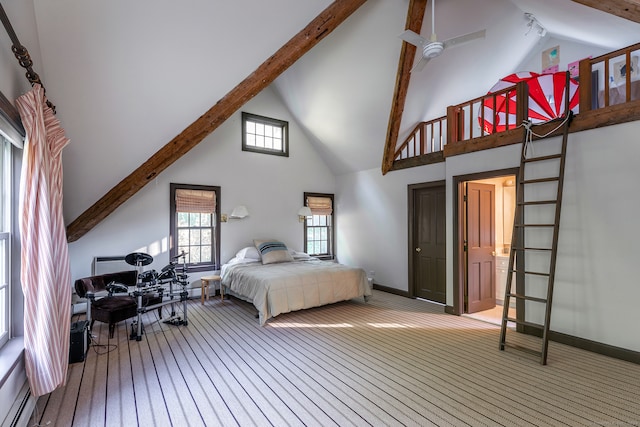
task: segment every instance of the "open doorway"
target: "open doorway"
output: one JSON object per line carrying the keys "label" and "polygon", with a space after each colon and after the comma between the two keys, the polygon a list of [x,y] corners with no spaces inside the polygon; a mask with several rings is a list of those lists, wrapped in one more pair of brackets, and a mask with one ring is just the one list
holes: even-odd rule
{"label": "open doorway", "polygon": [[[458,289],[459,301],[458,313],[496,324],[500,324],[503,312],[503,305],[508,273],[509,254],[515,208],[516,169],[461,176],[454,178],[454,187],[458,192],[456,212],[457,216]],[[510,317],[516,317],[515,304],[510,309]]]}

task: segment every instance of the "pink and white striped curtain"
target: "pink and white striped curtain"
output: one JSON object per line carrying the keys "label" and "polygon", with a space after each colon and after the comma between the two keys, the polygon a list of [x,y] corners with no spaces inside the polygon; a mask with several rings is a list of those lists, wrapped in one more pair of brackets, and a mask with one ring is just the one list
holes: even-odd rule
{"label": "pink and white striped curtain", "polygon": [[26,370],[32,394],[37,397],[50,392],[66,383],[69,352],[71,309],[71,279],[66,236],[62,212],[62,150],[69,142],[52,110],[45,103],[44,89],[36,83],[32,90],[17,99],[16,103],[27,135],[24,148],[20,187],[21,280],[25,301],[24,324],[24,337]]}

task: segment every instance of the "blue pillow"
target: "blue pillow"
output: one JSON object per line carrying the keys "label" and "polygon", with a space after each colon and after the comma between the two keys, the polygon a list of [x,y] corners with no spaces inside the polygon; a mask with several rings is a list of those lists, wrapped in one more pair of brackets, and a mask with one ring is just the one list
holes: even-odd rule
{"label": "blue pillow", "polygon": [[276,240],[254,240],[254,244],[261,256],[262,263],[265,264],[293,261],[293,258],[284,243]]}

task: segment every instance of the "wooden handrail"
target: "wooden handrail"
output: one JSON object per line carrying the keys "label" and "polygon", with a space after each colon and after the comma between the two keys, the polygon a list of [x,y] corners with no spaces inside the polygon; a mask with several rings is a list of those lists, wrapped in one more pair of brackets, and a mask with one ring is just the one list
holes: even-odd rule
{"label": "wooden handrail", "polygon": [[[632,52],[640,50],[640,42],[633,45],[604,54],[594,58],[588,58],[581,60],[579,65],[580,81],[580,112],[589,111],[595,107],[599,108],[611,106],[611,77],[610,73],[611,67],[611,60],[624,57],[625,69],[632,70]],[[624,102],[628,102],[632,101],[631,72],[625,72],[625,83]],[[602,68],[604,75],[602,79],[594,80],[593,72],[595,68]],[[600,105],[600,92],[602,92],[602,105]],[[598,87],[602,81],[604,88]]]}
{"label": "wooden handrail", "polygon": [[[446,125],[446,115],[432,120],[418,123],[399,147],[395,150],[393,159],[398,160],[433,153],[442,150],[444,143],[444,128]],[[407,153],[412,151],[415,154],[412,156],[402,154]],[[435,138],[437,136],[440,138],[436,145]],[[418,147],[416,150],[416,144]]]}
{"label": "wooden handrail", "polygon": [[[514,111],[510,111],[510,102],[506,101],[504,110],[505,122],[500,126],[504,125],[506,129],[510,129],[520,124],[528,115],[528,87],[526,82],[520,82],[512,86],[493,92],[487,94],[448,108],[447,113],[447,122],[450,123],[447,144],[455,143],[498,132],[497,126],[499,113],[495,107],[500,96],[509,99],[515,90],[516,107]],[[492,116],[489,122],[493,125],[489,131],[486,126],[487,120],[485,106],[488,106],[492,111]],[[476,126],[476,120],[481,120],[478,124],[482,123],[480,127],[480,135],[475,136],[473,130]],[[510,115],[515,114],[515,119],[513,123],[510,122]],[[465,129],[468,129],[468,136],[469,137],[465,137]],[[478,113],[474,114],[477,109]],[[468,124],[468,128],[464,126]]]}
{"label": "wooden handrail", "polygon": [[[390,170],[402,169],[444,160],[447,156],[521,142],[521,132],[510,132],[528,117],[528,84],[524,81],[515,85],[447,108],[446,120],[440,118],[418,124],[400,147],[395,151],[393,164]],[[585,117],[576,116],[572,125],[572,133],[578,126],[581,130],[634,120],[640,100],[632,98],[632,89],[631,72],[625,73],[625,83],[624,100],[611,105],[610,94],[610,60],[624,58],[626,69],[630,71],[634,52],[640,50],[640,43],[593,58],[582,59],[579,64],[580,85],[579,90],[580,101],[579,112]],[[439,120],[447,125],[441,155],[437,157],[425,155],[422,151],[416,150],[413,157],[399,156],[416,137],[416,133],[422,132],[425,125]],[[495,109],[490,121],[493,125],[490,131],[481,126],[479,135],[475,135],[474,130],[477,120],[484,124],[486,117],[483,105],[494,105],[498,96],[506,96],[516,90],[516,112],[511,112],[507,103],[505,114],[504,131],[498,130]],[[598,88],[594,83],[593,68],[602,63],[604,88]],[[607,107],[607,111],[589,112],[595,108]],[[515,121],[510,124],[509,117],[510,113],[515,113]],[[624,104],[629,105],[629,111],[622,108]],[[597,105],[601,96],[603,105]],[[634,83],[640,85],[640,81]]]}

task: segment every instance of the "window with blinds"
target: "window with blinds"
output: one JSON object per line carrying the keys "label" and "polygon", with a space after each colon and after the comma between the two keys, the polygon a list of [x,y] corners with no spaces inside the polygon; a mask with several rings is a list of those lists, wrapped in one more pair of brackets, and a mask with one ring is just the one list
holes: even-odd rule
{"label": "window with blinds", "polygon": [[[182,184],[170,184],[171,216],[170,232],[171,236],[170,255],[172,259],[184,253],[188,271],[195,271],[218,270],[220,265],[220,218],[219,202],[220,198],[220,187]],[[183,259],[179,257],[178,261],[182,263]]]}
{"label": "window with blinds", "polygon": [[304,224],[304,239],[305,251],[310,255],[323,259],[332,259],[335,257],[334,248],[334,198],[333,194],[314,193],[304,193],[304,204],[310,208],[312,215],[306,218]]}

